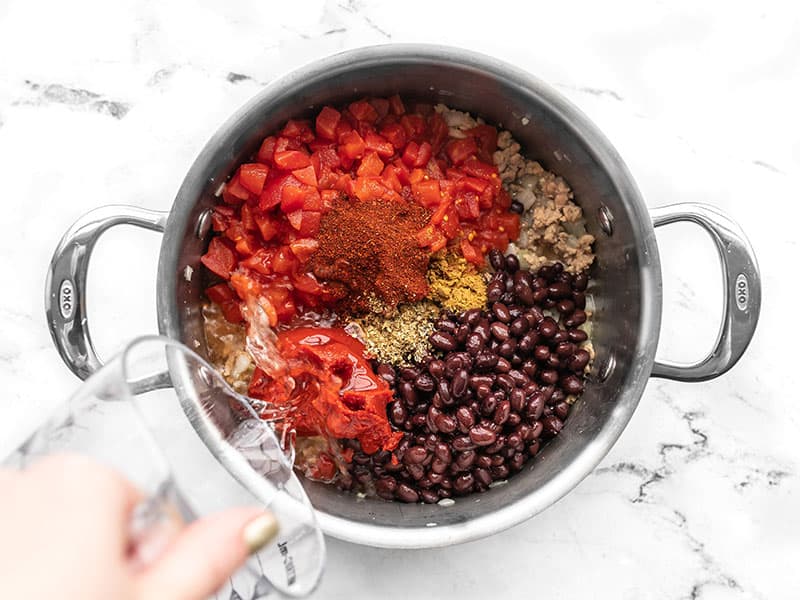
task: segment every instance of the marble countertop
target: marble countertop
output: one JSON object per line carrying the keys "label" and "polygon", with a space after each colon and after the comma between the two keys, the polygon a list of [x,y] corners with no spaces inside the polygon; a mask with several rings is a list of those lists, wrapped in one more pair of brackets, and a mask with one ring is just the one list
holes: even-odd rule
{"label": "marble countertop", "polygon": [[[720,379],[694,385],[652,379],[629,426],[599,468],[562,501],[534,519],[488,539],[451,548],[411,552],[376,550],[329,540],[329,568],[316,598],[455,598],[764,599],[797,598],[800,594],[800,412],[797,405],[800,378],[784,345],[800,332],[788,313],[789,297],[797,292],[800,149],[796,107],[800,105],[800,18],[796,3],[762,2],[734,8],[727,2],[670,2],[500,3],[475,9],[469,3],[326,1],[271,3],[248,0],[232,3],[80,0],[68,3],[9,0],[0,3],[0,158],[4,182],[0,264],[5,277],[0,344],[0,450],[9,450],[77,385],[58,358],[44,323],[43,298],[44,271],[59,237],[83,211],[113,202],[167,210],[184,175],[200,148],[226,116],[280,73],[343,49],[387,42],[435,42],[471,48],[521,66],[549,82],[597,122],[626,160],[649,206],[685,201],[708,202],[726,211],[746,228],[759,259],[763,278],[763,309],[758,331],[741,364]],[[106,356],[128,338],[155,331],[155,269],[159,238],[154,234],[119,229],[99,242],[90,275],[88,303],[98,349]],[[721,280],[711,242],[690,226],[675,225],[657,232],[663,263],[665,310],[659,357],[698,359],[712,344],[720,314]]]}

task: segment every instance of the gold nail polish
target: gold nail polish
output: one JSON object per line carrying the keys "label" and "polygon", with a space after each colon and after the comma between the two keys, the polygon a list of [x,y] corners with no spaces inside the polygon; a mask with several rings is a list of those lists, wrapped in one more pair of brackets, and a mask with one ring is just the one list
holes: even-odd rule
{"label": "gold nail polish", "polygon": [[250,554],[254,554],[266,546],[276,535],[279,529],[278,524],[274,516],[270,513],[264,513],[251,521],[246,525],[243,531],[243,537]]}

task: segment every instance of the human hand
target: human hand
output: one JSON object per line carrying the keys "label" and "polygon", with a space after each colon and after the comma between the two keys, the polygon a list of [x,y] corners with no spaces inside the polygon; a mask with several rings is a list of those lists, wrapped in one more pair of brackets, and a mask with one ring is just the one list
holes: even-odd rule
{"label": "human hand", "polygon": [[184,526],[176,520],[165,543],[143,549],[130,539],[129,527],[132,511],[143,498],[140,492],[117,472],[81,456],[65,455],[44,458],[24,471],[0,469],[0,598],[24,598],[28,600],[150,600],[198,600],[208,598],[244,563],[248,555],[263,547],[277,533],[277,524],[273,516],[259,508],[242,508],[227,510]]}

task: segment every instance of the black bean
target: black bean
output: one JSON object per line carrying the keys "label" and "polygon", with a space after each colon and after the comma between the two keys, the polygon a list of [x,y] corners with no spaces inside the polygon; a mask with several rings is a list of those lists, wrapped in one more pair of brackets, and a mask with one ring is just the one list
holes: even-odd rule
{"label": "black bean", "polygon": [[[506,340],[510,337],[508,325],[502,322],[495,322],[491,324],[490,329],[492,336],[497,340],[501,342]],[[499,303],[495,304],[496,307]]]}
{"label": "black bean", "polygon": [[493,248],[489,251],[488,256],[489,262],[492,268],[496,271],[502,271],[505,267],[505,259],[501,251]]}
{"label": "black bean", "polygon": [[473,332],[468,335],[466,339],[466,348],[468,353],[474,356],[478,354],[482,349],[484,345],[484,341],[481,336]]}
{"label": "black bean", "polygon": [[546,402],[545,395],[540,391],[535,391],[527,400],[525,410],[529,419],[534,420],[538,420],[542,416]]}
{"label": "black bean", "polygon": [[474,482],[474,478],[471,473],[467,473],[461,475],[455,479],[453,483],[453,487],[455,492],[461,494],[465,494],[471,491]]}
{"label": "black bean", "polygon": [[400,385],[400,394],[408,407],[413,407],[417,402],[417,394],[411,382],[407,381],[403,381]]}
{"label": "black bean", "polygon": [[469,468],[473,464],[476,457],[476,453],[475,450],[467,450],[456,455],[454,461],[457,466],[460,470],[465,470]]}
{"label": "black bean", "polygon": [[445,379],[441,379],[437,384],[437,393],[442,402],[443,405],[447,405],[451,402],[450,383]]}
{"label": "black bean", "polygon": [[469,438],[475,445],[482,446],[488,446],[494,443],[497,437],[495,433],[481,425],[476,425],[469,430]]}
{"label": "black bean", "polygon": [[512,367],[509,361],[503,357],[499,357],[495,366],[495,371],[500,374],[504,373],[508,373]]}
{"label": "black bean", "polygon": [[545,366],[553,369],[557,369],[561,367],[562,359],[561,357],[554,353],[551,353],[547,360],[545,362]]}
{"label": "black bean", "polygon": [[558,344],[562,342],[566,342],[569,339],[567,330],[559,329],[550,340],[550,344]]}
{"label": "black bean", "polygon": [[434,331],[429,337],[429,341],[434,348],[445,352],[454,350],[457,346],[455,338],[450,334],[440,331]]}
{"label": "black bean", "polygon": [[550,356],[550,351],[548,347],[544,345],[539,345],[534,348],[533,353],[533,357],[538,361],[545,362]]}
{"label": "black bean", "polygon": [[419,501],[419,496],[417,492],[406,484],[402,483],[396,487],[395,493],[398,499],[404,502],[409,503],[415,503]]}
{"label": "black bean", "polygon": [[524,205],[520,202],[516,200],[513,200],[509,208],[510,211],[518,214],[522,214],[524,211]]}
{"label": "black bean", "polygon": [[541,336],[545,338],[552,338],[558,330],[558,326],[556,322],[550,317],[545,317],[538,325],[538,330]]}
{"label": "black bean", "polygon": [[439,495],[435,490],[423,489],[419,494],[421,498],[424,503],[431,504],[435,503],[439,501]]}
{"label": "black bean", "polygon": [[578,329],[569,329],[568,334],[569,340],[575,343],[580,343],[585,341],[588,339],[588,335],[585,331]]}
{"label": "black bean", "polygon": [[475,416],[473,411],[469,407],[461,406],[456,411],[455,416],[461,430],[465,432],[475,424]]}
{"label": "black bean", "polygon": [[455,333],[455,339],[458,344],[464,344],[467,338],[470,333],[470,328],[465,324],[461,324],[457,329]]}
{"label": "black bean", "polygon": [[513,273],[520,269],[520,265],[519,260],[516,255],[510,254],[505,257],[505,268],[509,273]]}
{"label": "black bean", "polygon": [[422,372],[414,381],[414,385],[417,390],[428,393],[433,391],[436,384],[433,378],[428,374]]}
{"label": "black bean", "polygon": [[406,464],[420,464],[426,459],[428,454],[426,448],[419,446],[413,446],[406,451],[404,455],[403,460]]}
{"label": "black bean", "polygon": [[563,423],[557,416],[551,415],[552,416],[547,416],[542,419],[542,423],[544,428],[544,432],[549,436],[554,436],[558,434],[563,427]]}
{"label": "black bean", "polygon": [[412,381],[420,374],[420,370],[414,367],[402,367],[399,372],[402,380],[406,381]]}
{"label": "black bean", "polygon": [[502,373],[497,376],[496,381],[496,385],[502,389],[507,393],[510,393],[516,386],[514,379],[507,373]]}
{"label": "black bean", "polygon": [[407,412],[401,401],[397,400],[391,403],[390,410],[390,416],[391,420],[395,425],[399,426],[403,424],[407,417]]}
{"label": "black bean", "polygon": [[521,412],[525,404],[525,395],[522,389],[513,389],[509,395],[510,405],[512,410],[516,412]]}
{"label": "black bean", "polygon": [[441,331],[453,335],[456,331],[458,326],[454,322],[447,319],[440,319],[435,323],[436,329]]}
{"label": "black bean", "polygon": [[431,471],[435,474],[441,475],[447,471],[450,461],[448,460],[446,461],[435,456],[431,463]]}
{"label": "black bean", "polygon": [[430,375],[431,376],[438,379],[443,375],[444,371],[444,362],[438,359],[434,359],[429,363],[427,368]]}
{"label": "black bean", "polygon": [[564,320],[564,325],[569,328],[573,328],[579,326],[585,322],[587,318],[586,312],[581,309],[576,309],[568,318]]}
{"label": "black bean", "polygon": [[521,388],[526,385],[530,382],[530,378],[518,369],[512,369],[507,375],[513,380],[515,386]]}
{"label": "black bean", "polygon": [[482,485],[487,487],[492,483],[492,478],[487,468],[478,467],[473,470],[472,473],[476,481]]}
{"label": "black bean", "polygon": [[581,394],[584,388],[584,385],[580,378],[574,375],[568,375],[562,379],[561,384],[562,387],[567,394],[574,395]]}
{"label": "black bean", "polygon": [[475,361],[475,368],[479,370],[484,371],[494,368],[498,363],[499,357],[490,351],[484,350],[477,355]]}
{"label": "black bean", "polygon": [[590,360],[589,352],[584,349],[578,349],[569,359],[567,365],[572,371],[578,372],[582,372]]}
{"label": "black bean", "polygon": [[483,339],[484,343],[488,342],[490,338],[489,321],[485,318],[481,318],[477,324],[473,327],[473,332],[478,335]]}
{"label": "black bean", "polygon": [[454,438],[452,442],[452,448],[458,452],[462,452],[468,450],[474,449],[475,445],[472,441],[469,435],[459,436]]}
{"label": "black bean", "polygon": [[574,353],[576,349],[574,344],[569,342],[560,342],[556,347],[556,354],[561,357],[565,357],[570,356]]}
{"label": "black bean", "polygon": [[575,309],[575,304],[573,300],[569,299],[564,299],[559,301],[556,305],[557,310],[563,315],[572,313]]}
{"label": "black bean", "polygon": [[491,303],[499,301],[504,293],[504,284],[498,281],[492,281],[487,287],[487,301]]}
{"label": "black bean", "polygon": [[443,433],[447,434],[451,433],[455,431],[457,427],[457,423],[454,417],[450,415],[446,414],[440,414],[435,420],[436,428]]}
{"label": "black bean", "polygon": [[585,272],[581,272],[576,275],[573,279],[572,285],[573,289],[579,292],[582,292],[586,290],[588,282],[588,277]]}
{"label": "black bean", "polygon": [[475,391],[475,395],[478,399],[482,400],[488,397],[492,394],[491,389],[488,385],[479,385]]}
{"label": "black bean", "polygon": [[509,338],[501,343],[497,349],[497,353],[503,357],[507,359],[512,359],[514,356],[517,349],[517,342],[513,338]]}
{"label": "black bean", "polygon": [[512,471],[517,471],[521,470],[525,462],[526,458],[524,454],[520,452],[515,452],[510,461],[509,465]]}
{"label": "black bean", "polygon": [[520,340],[518,345],[519,351],[525,353],[529,353],[534,350],[535,345],[539,338],[539,334],[535,331],[528,331]]}
{"label": "black bean", "polygon": [[494,413],[493,422],[499,425],[502,425],[506,423],[511,413],[511,404],[508,400],[504,400],[499,403]]}
{"label": "black bean", "polygon": [[492,307],[492,311],[496,318],[500,321],[504,323],[509,323],[511,319],[510,313],[508,307],[504,304],[500,302],[495,302]]}
{"label": "black bean", "polygon": [[510,328],[510,333],[516,338],[520,338],[526,334],[530,328],[530,325],[527,320],[523,317],[519,317],[512,322]]}
{"label": "black bean", "polygon": [[488,375],[471,375],[469,378],[469,384],[470,388],[477,390],[478,387],[482,386],[486,386],[491,387],[494,382],[494,376]]}
{"label": "black bean", "polygon": [[554,412],[556,416],[562,420],[566,419],[569,413],[570,407],[568,403],[564,402],[560,402],[554,406]]}
{"label": "black bean", "polygon": [[530,378],[534,378],[538,370],[537,363],[530,359],[524,361],[521,366],[522,372],[526,374]]}
{"label": "black bean", "polygon": [[539,374],[539,378],[543,383],[548,384],[555,384],[558,380],[558,372],[553,369],[548,369],[543,371]]}
{"label": "black bean", "polygon": [[561,282],[557,282],[551,284],[548,288],[548,296],[554,300],[558,300],[572,296],[572,291],[569,285],[565,283]]}
{"label": "black bean", "polygon": [[456,398],[462,398],[466,393],[468,386],[468,371],[462,368],[454,374],[451,383],[451,393]]}

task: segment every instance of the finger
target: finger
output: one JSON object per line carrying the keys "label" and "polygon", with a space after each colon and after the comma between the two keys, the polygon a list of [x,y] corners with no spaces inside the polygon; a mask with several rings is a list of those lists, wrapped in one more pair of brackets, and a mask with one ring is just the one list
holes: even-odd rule
{"label": "finger", "polygon": [[258,508],[237,508],[218,513],[194,522],[175,538],[159,560],[140,576],[144,597],[173,598],[179,600],[197,600],[208,597],[221,587],[246,560],[248,555],[261,549],[277,534],[278,526],[273,515]]}
{"label": "finger", "polygon": [[76,454],[49,455],[37,461],[22,472],[30,485],[40,488],[41,497],[49,498],[56,494],[60,495],[60,505],[64,507],[83,507],[83,510],[99,510],[95,518],[105,517],[117,525],[114,532],[127,537],[130,516],[135,506],[143,500],[143,494],[119,472],[88,457]]}

